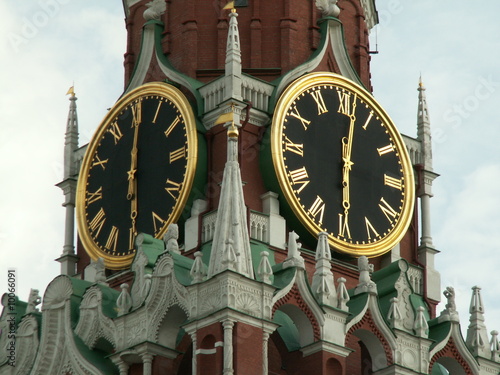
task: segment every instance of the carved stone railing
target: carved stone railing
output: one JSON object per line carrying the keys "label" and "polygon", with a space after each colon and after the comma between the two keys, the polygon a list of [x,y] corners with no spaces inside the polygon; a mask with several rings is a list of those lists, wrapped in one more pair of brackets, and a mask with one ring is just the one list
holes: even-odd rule
{"label": "carved stone railing", "polygon": [[410,283],[413,289],[414,293],[421,295],[423,295],[424,294],[423,283],[424,278],[422,269],[418,267],[410,265],[409,269],[408,269],[407,273],[409,280]]}
{"label": "carved stone railing", "polygon": [[415,165],[423,163],[421,147],[421,142],[418,140],[408,136],[404,135],[402,135],[403,140],[406,146],[412,165]]}
{"label": "carved stone railing", "polygon": [[[249,225],[250,233],[250,238],[267,243],[269,242],[269,215],[264,214],[259,212],[251,211],[250,214],[250,221]],[[213,211],[204,215],[202,221],[202,229],[201,242],[205,243],[212,240],[214,235],[217,216],[217,211]]]}

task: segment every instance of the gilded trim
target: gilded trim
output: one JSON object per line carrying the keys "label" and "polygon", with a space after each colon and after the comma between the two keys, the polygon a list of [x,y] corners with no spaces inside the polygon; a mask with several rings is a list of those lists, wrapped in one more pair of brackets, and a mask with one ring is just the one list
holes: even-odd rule
{"label": "gilded trim", "polygon": [[328,72],[314,72],[306,75],[293,82],[284,92],[277,103],[271,130],[271,151],[274,170],[281,190],[294,214],[313,236],[317,237],[318,233],[325,230],[311,220],[302,207],[298,198],[288,180],[282,148],[283,125],[289,108],[297,97],[310,88],[320,85],[332,85],[355,93],[373,109],[384,123],[400,156],[405,183],[403,193],[404,198],[401,210],[400,218],[391,232],[378,241],[364,244],[351,244],[343,241],[329,234],[328,239],[330,244],[335,250],[355,256],[364,256],[372,257],[381,255],[389,251],[401,241],[409,226],[413,213],[415,191],[413,169],[403,140],[395,125],[385,111],[369,92],[357,84],[342,76]]}

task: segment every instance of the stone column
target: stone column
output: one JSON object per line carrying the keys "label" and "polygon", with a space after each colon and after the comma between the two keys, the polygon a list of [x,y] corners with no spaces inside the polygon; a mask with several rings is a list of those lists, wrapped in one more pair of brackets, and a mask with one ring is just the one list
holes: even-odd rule
{"label": "stone column", "polygon": [[190,335],[191,336],[192,344],[192,375],[197,375],[197,337],[196,332],[195,332]]}
{"label": "stone column", "polygon": [[268,340],[270,336],[270,334],[269,333],[264,331],[263,334],[263,338],[262,357],[262,374],[264,375],[268,375]]}
{"label": "stone column", "polygon": [[143,364],[143,375],[152,375],[152,367],[153,355],[148,353],[144,353],[142,356]]}
{"label": "stone column", "polygon": [[230,375],[234,374],[233,359],[233,332],[234,322],[228,319],[222,322],[224,332],[224,350],[223,375]]}

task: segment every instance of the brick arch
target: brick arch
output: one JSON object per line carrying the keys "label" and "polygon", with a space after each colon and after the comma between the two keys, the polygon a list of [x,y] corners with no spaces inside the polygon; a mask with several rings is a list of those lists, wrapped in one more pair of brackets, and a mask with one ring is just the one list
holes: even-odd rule
{"label": "brick arch", "polygon": [[357,337],[354,333],[359,330],[365,330],[373,334],[377,338],[380,343],[384,353],[387,361],[387,365],[390,365],[394,363],[394,360],[392,351],[388,341],[377,326],[374,321],[370,311],[368,310],[360,321],[350,328],[346,336],[346,343],[355,336]]}
{"label": "brick arch", "polygon": [[298,288],[295,284],[290,291],[282,298],[275,303],[272,310],[272,317],[274,317],[275,312],[281,307],[287,304],[293,305],[298,307],[307,317],[312,325],[314,341],[320,340],[320,329],[319,324],[317,320],[312,311],[302,297]]}
{"label": "brick arch", "polygon": [[429,373],[433,367],[436,362],[442,364],[440,360],[444,358],[449,358],[453,360],[464,370],[464,374],[468,375],[472,375],[474,374],[470,366],[460,353],[453,339],[450,337],[445,347],[435,354],[431,359],[429,366]]}

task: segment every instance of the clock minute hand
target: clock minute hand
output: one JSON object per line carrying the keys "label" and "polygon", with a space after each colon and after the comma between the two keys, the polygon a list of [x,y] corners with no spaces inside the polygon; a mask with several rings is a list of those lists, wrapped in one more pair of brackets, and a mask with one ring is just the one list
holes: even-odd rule
{"label": "clock minute hand", "polygon": [[356,101],[354,101],[352,105],[352,111],[350,115],[349,114],[350,119],[349,132],[348,136],[342,138],[342,159],[344,163],[343,168],[342,187],[343,185],[343,200],[342,204],[346,213],[350,206],[349,191],[349,177],[351,169],[354,164],[351,160],[353,137],[355,123],[356,117],[355,118]]}

